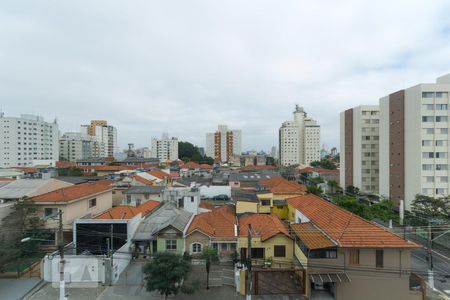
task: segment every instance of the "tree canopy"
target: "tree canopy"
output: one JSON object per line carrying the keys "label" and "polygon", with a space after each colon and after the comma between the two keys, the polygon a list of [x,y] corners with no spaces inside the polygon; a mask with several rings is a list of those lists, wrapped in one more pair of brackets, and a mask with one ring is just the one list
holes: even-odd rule
{"label": "tree canopy", "polygon": [[415,215],[422,216],[428,218],[450,218],[450,198],[449,196],[437,198],[432,197],[418,194],[413,201],[411,206],[411,210]]}
{"label": "tree canopy", "polygon": [[314,161],[310,163],[311,167],[326,169],[334,170],[337,168],[336,166],[331,160],[327,159],[322,159],[319,161]]}
{"label": "tree canopy", "polygon": [[206,156],[202,156],[197,146],[194,146],[192,143],[180,141],[179,143],[178,141],[178,150],[179,158],[184,161],[189,162],[205,163],[211,165],[214,163],[214,159]]}
{"label": "tree canopy", "polygon": [[151,261],[144,266],[144,271],[147,291],[157,291],[167,299],[168,295],[175,295],[180,292],[189,294],[194,292],[194,289],[186,284],[186,281],[191,271],[191,265],[189,259],[178,254],[167,252],[162,252],[156,254],[152,261]]}

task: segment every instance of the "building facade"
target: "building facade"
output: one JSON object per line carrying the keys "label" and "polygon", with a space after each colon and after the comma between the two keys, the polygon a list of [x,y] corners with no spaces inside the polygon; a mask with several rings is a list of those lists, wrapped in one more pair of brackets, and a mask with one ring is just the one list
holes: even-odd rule
{"label": "building facade", "polygon": [[0,160],[0,168],[20,167],[33,166],[33,161],[52,160],[56,161],[59,157],[59,133],[57,121],[51,122],[45,122],[43,118],[39,116],[23,114],[19,117],[5,117],[3,113],[0,113],[0,147],[1,151]]}
{"label": "building facade", "polygon": [[340,157],[340,186],[345,189],[349,186],[357,187],[361,191],[365,193],[373,193],[377,194],[379,191],[379,125],[380,119],[379,106],[359,106],[340,113],[340,142],[342,157]]}
{"label": "building facade", "polygon": [[307,113],[303,109],[297,105],[294,114],[294,120],[283,122],[279,130],[279,154],[280,164],[284,166],[299,164],[308,164],[314,161],[320,160],[320,125],[314,119],[307,117]]}
{"label": "building facade", "polygon": [[229,130],[226,125],[219,125],[217,131],[213,133],[206,133],[206,145],[205,150],[207,156],[213,158],[219,162],[231,162],[234,155],[241,155],[242,135],[241,130]]}
{"label": "building facade", "polygon": [[81,160],[89,158],[100,157],[100,144],[96,139],[89,135],[77,132],[67,132],[60,138],[59,143],[59,156],[61,160],[76,162],[77,160]]}
{"label": "building facade", "polygon": [[169,138],[167,133],[162,135],[161,139],[153,138],[151,144],[151,157],[157,158],[161,161],[170,160],[178,160],[178,139],[174,137]]}
{"label": "building facade", "polygon": [[98,141],[99,145],[99,157],[114,157],[114,153],[118,152],[117,137],[117,129],[113,126],[107,124],[107,121],[103,120],[92,120],[89,125],[81,125],[81,133],[83,133],[93,137]]}
{"label": "building facade", "polygon": [[391,94],[380,99],[380,194],[391,198],[397,206],[401,200],[405,200],[405,207],[408,211],[417,193],[433,197],[446,196],[449,192],[449,141],[450,73],[437,79],[436,83],[426,84],[420,84]]}

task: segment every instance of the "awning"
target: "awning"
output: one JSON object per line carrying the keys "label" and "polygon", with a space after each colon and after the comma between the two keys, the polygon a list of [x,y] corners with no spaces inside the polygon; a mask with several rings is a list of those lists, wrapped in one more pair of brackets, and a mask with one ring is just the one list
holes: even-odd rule
{"label": "awning", "polygon": [[311,282],[319,284],[325,283],[329,283],[333,282],[336,283],[345,282],[349,282],[351,281],[347,274],[345,273],[322,273],[318,274],[311,274],[309,275]]}

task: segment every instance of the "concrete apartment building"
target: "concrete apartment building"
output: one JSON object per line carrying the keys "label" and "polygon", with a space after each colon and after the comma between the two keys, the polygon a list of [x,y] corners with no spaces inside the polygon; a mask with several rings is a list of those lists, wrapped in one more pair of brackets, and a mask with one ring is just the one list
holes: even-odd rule
{"label": "concrete apartment building", "polygon": [[96,138],[100,145],[100,152],[99,157],[114,157],[114,153],[118,152],[117,137],[117,130],[114,126],[108,125],[107,120],[92,120],[89,125],[81,125],[81,133],[83,133]]}
{"label": "concrete apartment building", "polygon": [[229,130],[226,125],[219,125],[217,131],[213,133],[206,133],[206,155],[214,159],[219,162],[231,162],[234,155],[241,155],[242,135],[241,130]]}
{"label": "concrete apartment building", "polygon": [[378,194],[379,190],[379,123],[380,119],[379,106],[359,106],[340,113],[340,144],[341,148],[340,167],[340,186],[344,189],[349,186],[355,186],[365,193],[371,193]]}
{"label": "concrete apartment building", "polygon": [[178,139],[175,137],[169,138],[167,133],[164,133],[160,139],[153,138],[151,142],[151,157],[157,158],[161,161],[172,160],[178,160]]}
{"label": "concrete apartment building", "polygon": [[433,197],[448,195],[450,187],[449,178],[449,112],[450,74],[447,75],[437,78],[436,83],[420,84],[391,94],[380,99],[380,194],[390,197],[398,206],[400,200],[405,200],[405,207],[408,211],[417,193]]}
{"label": "concrete apartment building", "polygon": [[0,168],[21,167],[34,166],[33,162],[42,161],[56,161],[59,157],[59,133],[57,121],[51,122],[45,122],[43,118],[39,116],[23,114],[19,117],[5,117],[4,113],[0,113]]}
{"label": "concrete apartment building", "polygon": [[60,159],[73,162],[89,158],[100,157],[100,144],[97,139],[89,135],[78,132],[67,132],[59,139],[59,155]]}
{"label": "concrete apartment building", "polygon": [[281,165],[286,166],[298,164],[308,164],[314,161],[320,160],[320,126],[314,119],[307,117],[307,113],[303,109],[297,105],[294,114],[294,120],[283,122],[279,130],[279,157]]}

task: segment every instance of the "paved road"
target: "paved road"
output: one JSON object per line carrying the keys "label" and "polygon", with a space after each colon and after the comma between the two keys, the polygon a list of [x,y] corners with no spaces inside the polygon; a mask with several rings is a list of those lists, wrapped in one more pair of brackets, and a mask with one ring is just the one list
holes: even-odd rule
{"label": "paved road", "polygon": [[12,299],[10,300],[20,299],[24,296],[40,282],[40,279],[36,278],[29,279],[0,279],[0,299]]}
{"label": "paved road", "polygon": [[[435,288],[445,293],[450,296],[450,259],[444,256],[437,253],[433,253],[433,262],[435,274],[434,279]],[[411,269],[426,279],[428,278],[428,262],[427,260],[428,254],[426,249],[420,248],[422,249],[416,249],[412,251]]]}

